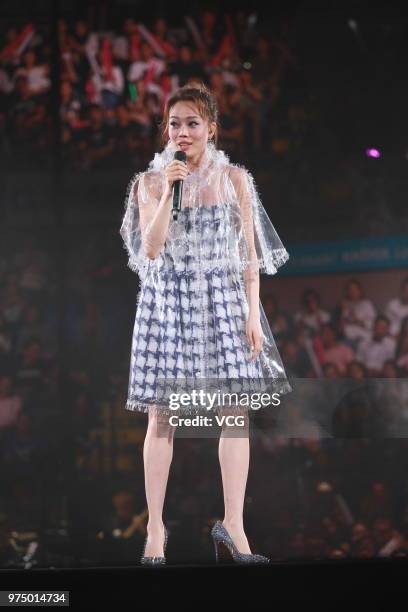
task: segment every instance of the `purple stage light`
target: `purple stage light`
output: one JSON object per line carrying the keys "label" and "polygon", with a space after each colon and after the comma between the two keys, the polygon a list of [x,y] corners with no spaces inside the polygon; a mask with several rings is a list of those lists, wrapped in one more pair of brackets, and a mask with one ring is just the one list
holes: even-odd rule
{"label": "purple stage light", "polygon": [[381,154],[379,150],[374,148],[367,148],[365,152],[368,157],[377,158],[381,157]]}

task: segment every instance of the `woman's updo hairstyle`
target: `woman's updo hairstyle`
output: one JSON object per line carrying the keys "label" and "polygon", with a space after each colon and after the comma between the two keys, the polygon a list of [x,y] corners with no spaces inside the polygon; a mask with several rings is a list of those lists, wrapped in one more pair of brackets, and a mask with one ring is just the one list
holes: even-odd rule
{"label": "woman's updo hairstyle", "polygon": [[215,122],[215,132],[210,140],[217,146],[218,138],[218,109],[216,99],[204,83],[199,81],[191,81],[175,91],[168,99],[165,106],[163,120],[160,125],[162,130],[161,135],[162,145],[165,146],[169,139],[168,129],[169,127],[169,114],[172,107],[179,101],[185,101],[194,103],[201,117],[208,120],[208,123]]}

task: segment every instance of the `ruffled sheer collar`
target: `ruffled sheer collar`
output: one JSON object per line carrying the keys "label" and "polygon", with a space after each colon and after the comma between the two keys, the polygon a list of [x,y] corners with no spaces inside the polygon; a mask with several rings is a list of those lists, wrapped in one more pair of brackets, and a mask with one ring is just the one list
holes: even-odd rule
{"label": "ruffled sheer collar", "polygon": [[[199,165],[195,170],[190,173],[186,180],[191,177],[201,175],[206,170],[213,167],[224,165],[229,163],[229,156],[223,151],[217,149],[212,141],[208,141]],[[163,170],[174,158],[175,151],[178,150],[170,140],[163,151],[155,154],[154,158],[149,162],[149,170]]]}

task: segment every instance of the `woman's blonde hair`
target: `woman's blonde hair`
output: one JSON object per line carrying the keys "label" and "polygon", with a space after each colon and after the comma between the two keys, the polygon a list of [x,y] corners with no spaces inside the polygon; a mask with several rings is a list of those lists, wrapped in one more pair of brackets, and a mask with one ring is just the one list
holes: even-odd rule
{"label": "woman's blonde hair", "polygon": [[196,106],[199,113],[202,118],[207,120],[209,124],[215,121],[215,132],[211,139],[217,147],[218,137],[218,109],[216,100],[212,93],[202,81],[191,81],[174,92],[167,101],[164,110],[163,120],[160,125],[162,131],[161,134],[162,145],[166,145],[169,139],[168,129],[169,127],[169,114],[172,107],[179,101],[186,101],[193,102]]}

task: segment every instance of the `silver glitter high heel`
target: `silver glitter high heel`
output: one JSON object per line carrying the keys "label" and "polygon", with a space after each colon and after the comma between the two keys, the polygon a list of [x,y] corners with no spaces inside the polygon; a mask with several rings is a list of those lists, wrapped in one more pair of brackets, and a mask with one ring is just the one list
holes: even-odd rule
{"label": "silver glitter high heel", "polygon": [[[143,554],[141,558],[141,564],[146,565],[156,566],[161,565],[166,565],[166,560],[165,556],[145,556],[144,554],[146,549],[147,539],[148,536],[146,536]],[[169,533],[165,525],[164,527],[164,532],[165,536],[163,548],[164,555],[165,555]]]}
{"label": "silver glitter high heel", "polygon": [[231,537],[221,521],[217,520],[211,531],[211,536],[212,536],[215,548],[216,562],[219,563],[218,545],[223,544],[229,551],[233,559],[236,563],[249,564],[266,564],[270,562],[268,558],[260,554],[244,553],[239,552]]}

